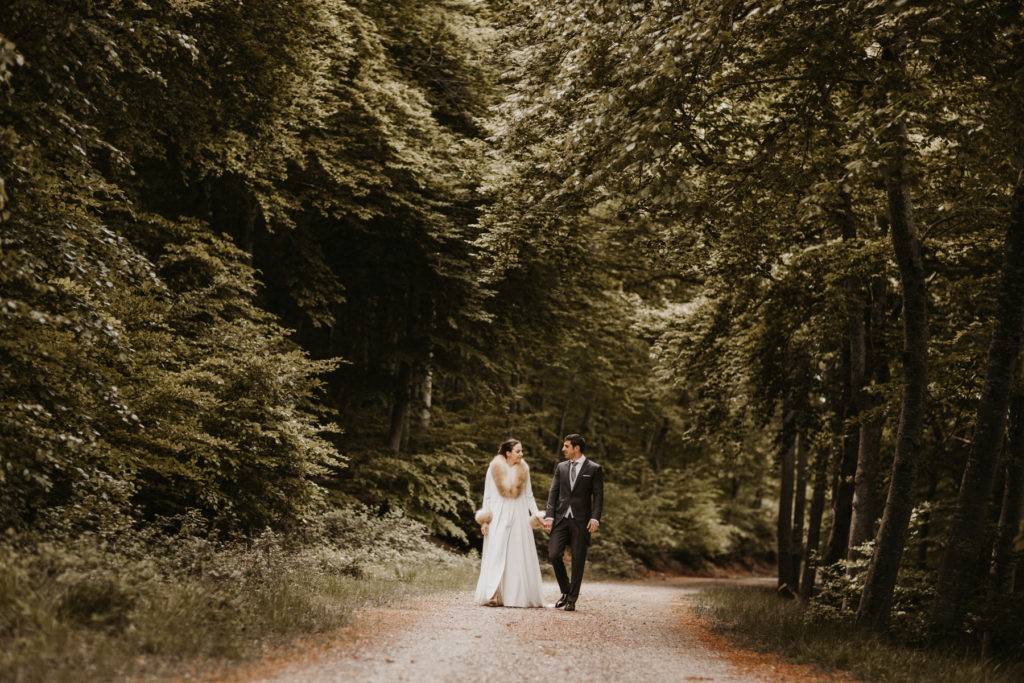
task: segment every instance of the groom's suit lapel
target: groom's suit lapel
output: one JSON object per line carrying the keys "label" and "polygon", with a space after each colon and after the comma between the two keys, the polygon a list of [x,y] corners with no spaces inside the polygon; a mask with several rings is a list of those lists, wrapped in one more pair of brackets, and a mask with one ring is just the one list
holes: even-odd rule
{"label": "groom's suit lapel", "polygon": [[583,462],[577,477],[577,484],[579,484],[579,477],[585,474],[588,475],[590,474],[591,464],[592,464],[589,458]]}
{"label": "groom's suit lapel", "polygon": [[[559,465],[560,469],[560,475],[561,481],[570,492],[574,492],[574,488],[570,481],[570,473],[571,461],[565,460]],[[580,486],[580,476],[584,474],[590,474],[591,462],[588,458],[581,464],[577,473],[576,482],[576,486]]]}

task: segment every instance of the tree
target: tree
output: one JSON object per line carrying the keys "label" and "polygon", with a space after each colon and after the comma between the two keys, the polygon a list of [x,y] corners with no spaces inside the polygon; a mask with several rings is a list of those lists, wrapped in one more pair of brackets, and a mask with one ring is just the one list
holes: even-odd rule
{"label": "tree", "polygon": [[933,616],[937,629],[948,634],[962,622],[968,594],[977,583],[981,537],[1003,439],[1012,383],[1021,349],[1022,326],[1024,322],[1024,170],[1018,176],[1013,193],[1005,246],[1005,258],[998,297],[995,325],[988,354],[985,382],[978,406],[974,434],[957,502],[957,508],[936,591]]}

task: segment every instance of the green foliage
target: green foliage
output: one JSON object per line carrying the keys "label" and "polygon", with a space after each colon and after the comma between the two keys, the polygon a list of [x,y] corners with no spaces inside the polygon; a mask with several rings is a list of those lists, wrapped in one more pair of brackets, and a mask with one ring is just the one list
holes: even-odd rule
{"label": "green foliage", "polygon": [[804,608],[799,602],[780,598],[771,588],[735,588],[704,591],[697,611],[711,620],[714,629],[736,639],[743,646],[784,655],[799,662],[815,664],[829,670],[847,671],[865,680],[908,683],[939,680],[964,682],[983,681],[997,682],[1017,680],[1022,674],[1019,663],[964,657],[960,653],[919,648],[890,640],[856,627],[849,621],[836,621]]}
{"label": "green foliage", "polygon": [[331,426],[321,426],[311,419],[321,383],[314,378],[332,369],[333,363],[312,361],[287,340],[287,331],[252,303],[257,283],[240,250],[197,229],[181,244],[168,244],[156,267],[176,299],[167,310],[165,347],[177,350],[175,363],[140,363],[139,372],[147,378],[146,391],[138,400],[141,429],[122,435],[127,443],[153,454],[141,467],[140,480],[147,482],[137,499],[153,513],[170,513],[184,506],[200,507],[226,526],[238,525],[249,530],[298,519],[314,510],[322,496],[314,481],[342,461],[320,434]]}
{"label": "green foliage", "polygon": [[[900,312],[876,292],[895,280],[881,188],[889,149],[880,133],[896,118],[906,118],[915,207],[925,237],[934,378],[924,461],[932,548],[943,533],[970,423],[992,310],[1006,200],[1021,156],[1020,12],[1002,3],[177,2],[11,0],[0,37],[0,522],[13,533],[64,534],[111,542],[141,532],[133,563],[180,532],[216,576],[235,571],[207,532],[260,538],[260,590],[270,611],[297,631],[310,626],[288,605],[300,598],[268,578],[290,555],[263,528],[331,530],[345,540],[301,558],[303,576],[332,576],[345,591],[376,572],[408,571],[392,527],[421,529],[464,545],[479,542],[472,518],[491,451],[506,435],[525,441],[540,500],[561,439],[568,431],[586,433],[590,454],[607,468],[606,519],[593,549],[594,566],[621,575],[771,548],[781,408],[796,408],[806,442],[837,453],[842,435],[870,415],[895,418]],[[118,581],[82,546],[55,560],[68,584],[55,586],[37,620],[95,631],[97,640],[139,624],[148,598],[189,627],[145,646],[156,652],[205,647],[175,639],[201,629],[196,610],[221,586],[161,583],[158,572]],[[872,413],[851,414],[844,391],[850,321],[868,316]],[[932,554],[898,586],[896,625],[919,633]],[[855,603],[860,573],[827,575],[818,609]],[[883,46],[900,39],[908,48],[904,77],[882,58]],[[369,560],[362,524],[394,551]],[[17,559],[5,582],[27,582],[34,569]],[[359,500],[376,514],[322,511]]]}
{"label": "green foliage", "polygon": [[[873,550],[873,543],[868,543],[858,549],[859,558],[821,567],[817,592],[808,611],[817,618],[842,623],[849,623],[853,621],[864,585],[864,581]],[[891,620],[894,637],[908,646],[918,646],[927,644],[929,637],[928,609],[935,586],[935,578],[932,572],[926,572],[907,565],[901,570],[899,583],[894,594]]]}
{"label": "green foliage", "polygon": [[657,478],[657,487],[641,492],[629,485],[609,483],[605,487],[606,503],[604,520],[587,557],[598,572],[611,576],[630,577],[645,569],[675,573],[702,569],[706,558],[723,558],[737,552],[736,544],[744,542],[746,537],[737,527],[726,524],[721,520],[721,505],[713,485],[682,472],[665,470]]}
{"label": "green foliage", "polygon": [[[3,237],[2,374],[5,485],[0,504],[5,526],[28,527],[54,507],[89,529],[109,523],[87,507],[96,498],[116,501],[122,511],[152,516],[198,507],[221,529],[287,525],[314,511],[321,497],[313,479],[341,463],[317,419],[317,379],[334,365],[310,361],[288,338],[288,332],[256,306],[257,284],[248,255],[216,236],[207,220],[182,218],[178,207],[169,218],[147,212],[147,206],[168,206],[141,195],[152,175],[151,155],[167,153],[173,131],[163,99],[181,76],[194,79],[195,41],[181,29],[191,18],[188,7],[147,8],[139,4],[122,13],[105,3],[83,7],[16,1],[7,12],[7,29],[27,56],[23,67],[11,74],[13,90],[3,96],[13,144],[0,151],[0,177],[7,179],[12,204]],[[198,135],[200,116],[185,124]],[[49,40],[63,30],[68,39]]]}
{"label": "green foliage", "polygon": [[[629,259],[632,238],[643,241],[645,259],[663,253],[666,237],[645,223],[625,232],[617,204],[554,214],[522,193],[535,190],[510,137],[497,155],[482,139],[503,124],[489,115],[502,65],[493,59],[498,15],[481,3],[404,1],[387,5],[336,0],[229,4],[54,3],[19,0],[9,10],[3,61],[11,145],[0,152],[11,217],[3,245],[4,463],[3,519],[25,529],[66,518],[83,529],[104,531],[194,508],[221,531],[297,527],[331,496],[405,511],[448,539],[469,543],[479,474],[470,454],[489,452],[504,433],[515,433],[546,454],[568,430],[595,432],[595,455],[613,467],[637,459],[658,478],[686,468],[712,448],[685,442],[686,406],[651,377],[650,345],[666,323],[662,295],[680,288],[647,280],[648,261]],[[721,499],[704,473],[694,488],[657,500],[669,539],[642,536],[662,553],[726,553],[738,532],[718,520]],[[630,475],[621,480],[623,519],[635,516],[643,483]],[[657,438],[665,415],[671,415],[667,438]],[[630,542],[625,534],[613,544],[621,554]]]}
{"label": "green foliage", "polygon": [[334,487],[347,496],[379,509],[388,510],[391,515],[404,513],[424,524],[436,535],[463,542],[469,540],[465,531],[476,525],[472,515],[479,505],[471,482],[481,477],[487,465],[479,466],[473,454],[480,451],[472,444],[455,442],[445,445],[430,453],[413,453],[400,456],[384,451],[361,451],[349,453],[351,471],[356,474],[351,478],[344,478]]}
{"label": "green foliage", "polygon": [[[600,361],[619,366],[637,331],[650,355],[626,374],[630,381],[645,375],[651,401],[632,414],[585,397],[580,402],[618,416],[596,430],[609,444],[614,464],[647,461],[656,475],[695,459],[716,473],[720,494],[733,482],[752,505],[778,484],[772,469],[786,412],[795,409],[802,438],[837,457],[845,435],[872,417],[895,421],[900,395],[900,314],[892,289],[897,281],[890,247],[884,183],[892,147],[883,134],[894,121],[907,122],[913,213],[923,240],[928,283],[930,395],[920,483],[910,495],[935,499],[926,546],[945,532],[975,409],[993,309],[993,288],[1012,189],[1021,160],[1020,78],[1021,14],[1010,4],[847,3],[839,12],[832,3],[650,3],[555,1],[511,4],[506,8],[509,90],[492,130],[508,161],[487,186],[496,195],[480,238],[502,307],[523,327],[534,316],[562,337],[551,347],[564,349],[611,334],[621,342],[614,356],[595,344],[576,366],[574,356],[538,352],[536,383],[551,391],[551,366],[579,367],[586,381],[570,387],[604,385]],[[871,410],[849,391],[851,325],[865,324]],[[898,588],[899,610],[920,616],[929,586],[919,573],[907,572]],[[616,288],[636,298],[609,317],[597,314],[601,295]],[[883,431],[878,489],[884,488],[894,432]],[[573,335],[591,316],[608,322]],[[645,425],[643,437],[620,427],[628,421]],[[671,463],[651,447],[656,441],[676,456]],[[931,569],[936,555],[922,552],[922,572]],[[896,617],[899,625],[918,635],[921,626]],[[748,478],[723,476],[751,464]],[[636,324],[625,334],[616,323],[624,318]],[[765,536],[752,524],[746,541]]]}
{"label": "green foliage", "polygon": [[264,648],[289,643],[294,637],[332,630],[346,623],[355,609],[366,604],[382,604],[416,591],[469,586],[478,568],[475,558],[456,555],[427,542],[428,529],[401,514],[377,515],[358,508],[342,508],[309,520],[298,533],[283,535],[268,531],[248,540],[226,540],[201,534],[207,522],[196,512],[164,523],[181,531],[169,537],[154,529],[141,532],[126,531],[113,537],[95,533],[78,533],[41,542],[9,535],[0,546],[0,635],[19,646],[2,649],[0,668],[4,679],[31,681],[76,681],[86,672],[91,680],[113,680],[128,676],[154,676],[180,672],[182,658],[189,658],[196,667],[259,656]]}

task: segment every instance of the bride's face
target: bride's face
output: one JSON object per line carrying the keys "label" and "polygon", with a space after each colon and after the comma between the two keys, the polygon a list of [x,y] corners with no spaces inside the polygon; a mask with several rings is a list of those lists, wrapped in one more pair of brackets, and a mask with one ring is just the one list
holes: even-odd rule
{"label": "bride's face", "polygon": [[523,456],[523,449],[521,444],[516,444],[512,449],[512,450],[508,452],[506,456],[508,464],[513,465],[517,464],[521,460]]}

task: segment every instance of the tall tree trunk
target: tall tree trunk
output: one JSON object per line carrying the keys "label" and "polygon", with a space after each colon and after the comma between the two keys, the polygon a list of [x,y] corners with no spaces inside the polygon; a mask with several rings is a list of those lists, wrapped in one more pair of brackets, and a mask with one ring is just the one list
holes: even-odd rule
{"label": "tall tree trunk", "polygon": [[[853,479],[848,487],[850,498],[850,517],[849,528],[842,549],[829,547],[829,561],[840,559],[833,554],[842,551],[843,557],[849,558],[853,547],[864,542],[858,538],[863,535],[863,526],[857,528],[857,507],[864,508],[865,491],[874,478],[871,468],[871,443],[864,441],[864,424],[859,424],[851,428],[857,430],[856,446],[857,454],[854,460]],[[867,342],[865,338],[863,308],[857,306],[847,325],[850,342],[850,409],[848,413],[848,420],[860,419],[866,400],[864,387],[867,363]]]}
{"label": "tall tree trunk", "polygon": [[806,504],[808,449],[806,428],[802,427],[797,431],[797,440],[796,453],[797,457],[796,468],[796,485],[793,515],[791,548],[792,568],[792,576],[795,583],[793,590],[797,590],[799,584],[801,560],[803,553],[804,519]]}
{"label": "tall tree trunk", "polygon": [[969,596],[978,586],[979,578],[976,574],[979,561],[980,543],[1003,437],[1014,369],[1021,349],[1022,323],[1024,319],[1024,169],[1018,176],[1013,195],[1011,213],[1004,246],[1005,255],[994,327],[989,349],[985,382],[978,407],[974,433],[958,497],[946,552],[941,568],[932,610],[934,624],[938,634],[949,634],[959,627],[965,613]]}
{"label": "tall tree trunk", "polygon": [[877,518],[877,509],[875,491],[877,479],[884,419],[873,417],[861,425],[860,432],[857,473],[854,482],[853,515],[849,540],[848,559],[853,559],[857,554],[856,549],[874,536],[874,525]]}
{"label": "tall tree trunk", "polygon": [[[855,492],[855,483],[860,451],[860,428],[857,423],[864,404],[864,389],[866,381],[867,350],[862,287],[860,278],[851,275],[844,278],[844,292],[848,310],[846,322],[848,377],[843,433],[843,457],[839,468],[837,484],[834,489],[833,508],[833,523],[824,562],[830,564],[846,557],[851,527]],[[844,241],[851,241],[857,238],[856,220],[850,195],[846,190],[840,190],[840,207],[837,217]]]}
{"label": "tall tree trunk", "polygon": [[818,449],[813,467],[814,473],[814,480],[808,522],[807,540],[804,552],[803,565],[803,571],[800,583],[800,597],[806,603],[813,595],[817,567],[821,525],[824,509],[829,457],[828,447],[823,446]]}
{"label": "tall tree trunk", "polygon": [[794,593],[796,588],[796,578],[793,573],[792,554],[792,526],[795,450],[796,431],[795,416],[792,406],[792,402],[788,397],[784,403],[779,448],[780,476],[780,488],[777,524],[777,551],[778,585],[780,592]]}
{"label": "tall tree trunk", "polygon": [[[928,373],[927,362],[928,337],[926,284],[919,239],[913,220],[906,155],[909,145],[906,123],[902,119],[887,131],[891,149],[886,179],[892,242],[900,275],[903,310],[903,388],[896,446],[886,504],[857,613],[858,623],[876,630],[887,628],[893,596],[914,502],[913,491],[920,452],[925,411]],[[890,48],[886,47],[887,58],[898,61]]]}
{"label": "tall tree trunk", "polygon": [[[1015,551],[1014,545],[1020,529],[1024,499],[1024,396],[1019,385],[1011,402],[1009,418],[1009,434],[1002,501],[990,573],[988,604],[992,609],[1012,598],[1019,573],[1018,569],[1021,553]],[[987,628],[983,644],[983,656],[987,656],[992,633]],[[1021,360],[1018,359],[1018,383],[1021,379]],[[985,623],[992,623],[991,617]]]}
{"label": "tall tree trunk", "polygon": [[563,444],[563,439],[567,434],[566,427],[570,408],[573,404],[573,399],[575,395],[575,381],[570,383],[568,392],[562,409],[556,436],[557,440],[555,451],[560,457],[560,450]]}
{"label": "tall tree trunk", "polygon": [[580,424],[579,433],[587,438],[590,438],[587,434],[590,430],[590,422],[592,415],[592,403],[588,401],[586,405],[583,417]]}
{"label": "tall tree trunk", "polygon": [[855,374],[850,356],[851,347],[844,348],[844,401],[842,431],[842,448],[833,485],[832,510],[832,526],[823,559],[823,564],[832,564],[846,557],[848,543],[857,460],[859,431],[857,426],[849,421],[856,413],[854,384]]}
{"label": "tall tree trunk", "polygon": [[[870,391],[865,387],[861,409],[869,414],[863,414],[859,431],[858,456],[854,487],[853,508],[847,560],[854,560],[858,555],[855,549],[871,539],[874,534],[874,525],[878,517],[878,507],[875,492],[877,481],[884,421],[884,416],[871,412],[880,407],[885,399],[876,391]],[[878,385],[889,382],[888,361],[884,354],[882,327],[887,285],[885,279],[877,278],[872,284],[867,338],[871,340],[872,351],[867,354],[870,375]]]}
{"label": "tall tree trunk", "polygon": [[509,390],[506,395],[511,399],[505,410],[505,425],[506,433],[511,433],[517,430],[519,422],[517,416],[522,413],[521,402],[521,397],[519,388],[522,376],[518,369],[518,363],[516,368],[511,371],[509,377]]}
{"label": "tall tree trunk", "polygon": [[[420,389],[421,412],[420,413],[420,426],[425,430],[430,428],[432,420],[433,382],[433,373],[431,361],[429,359],[428,363],[424,369]],[[434,356],[431,352],[430,359]]]}
{"label": "tall tree trunk", "polygon": [[1024,396],[1019,394],[1012,399],[1010,410],[1010,427],[1005,481],[995,550],[991,569],[992,591],[995,601],[1008,596],[1012,593],[1014,583],[1015,557],[1013,549],[1014,541],[1018,533],[1021,520],[1021,506],[1024,501]]}
{"label": "tall tree trunk", "polygon": [[932,526],[932,508],[930,504],[935,500],[938,492],[939,474],[936,466],[933,463],[927,472],[927,486],[923,502],[929,504],[924,506],[921,515],[919,529],[920,538],[916,563],[918,569],[922,571],[928,571],[929,554],[931,546]]}
{"label": "tall tree trunk", "polygon": [[411,369],[408,363],[402,362],[395,381],[395,388],[393,394],[388,440],[388,448],[397,455],[401,450],[402,441],[409,413],[410,403],[410,387]]}
{"label": "tall tree trunk", "polygon": [[651,430],[650,434],[645,447],[645,453],[649,463],[660,465],[658,455],[663,447],[670,428],[669,420],[665,416],[657,428]]}

